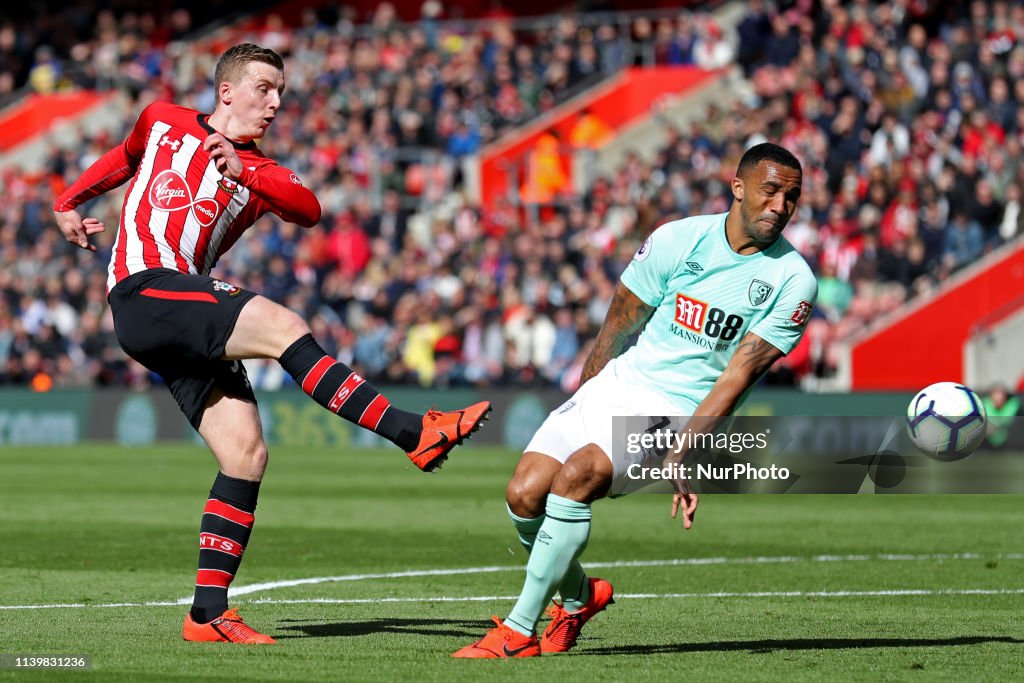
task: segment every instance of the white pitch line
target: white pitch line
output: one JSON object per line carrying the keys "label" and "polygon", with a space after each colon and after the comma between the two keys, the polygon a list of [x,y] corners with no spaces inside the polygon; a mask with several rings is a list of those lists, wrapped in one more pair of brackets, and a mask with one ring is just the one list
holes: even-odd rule
{"label": "white pitch line", "polygon": [[[684,599],[731,598],[848,597],[905,597],[947,595],[955,596],[990,595],[1024,595],[1024,588],[1014,589],[903,589],[868,591],[803,591],[733,592],[644,594],[616,594],[615,599]],[[264,598],[248,601],[248,604],[370,604],[395,603],[457,602],[511,601],[517,600],[519,596],[480,596],[460,597],[440,596],[431,598],[379,598],[345,599],[318,598],[302,599],[279,599]]]}
{"label": "white pitch line", "polygon": [[178,606],[182,604],[176,600],[172,602],[117,603],[64,603],[29,605],[0,605],[0,610],[30,610],[53,609],[94,608],[126,608],[149,607]]}
{"label": "white pitch line", "polygon": [[[976,553],[953,553],[949,554],[907,554],[784,556],[681,558],[664,560],[599,562],[587,563],[582,566],[589,569],[671,566],[694,566],[740,564],[766,564],[810,562],[815,563],[881,561],[953,561],[991,559],[1014,560],[1024,559],[1024,553],[1000,553],[988,555]],[[399,572],[371,573],[309,578],[252,584],[230,589],[230,596],[234,598],[267,590],[322,583],[435,576],[447,576],[518,571],[523,571],[524,565],[494,566],[441,569],[413,570]],[[0,610],[70,608],[103,607],[148,607],[186,605],[191,603],[193,597],[189,596],[170,602],[116,603],[68,603],[33,605],[0,605]],[[430,601],[430,599],[395,599],[394,601]],[[356,600],[355,604],[366,601]],[[492,599],[486,597],[479,600]]]}
{"label": "white pitch line", "polygon": [[230,589],[230,596],[234,597],[279,588],[335,582],[357,581],[377,579],[389,579],[434,576],[462,575],[470,574],[504,572],[524,569],[523,565],[508,565],[444,569],[413,570],[398,572],[356,574],[325,577],[317,577],[253,584]]}
{"label": "white pitch line", "polygon": [[[738,558],[722,557],[700,558],[683,558],[663,560],[596,562],[582,564],[589,569],[670,566],[693,566],[739,564],[764,564],[818,562],[911,561],[951,561],[989,559],[1024,560],[1024,553],[1014,553],[987,555],[972,553],[956,553],[952,554],[905,554],[786,556],[773,556]],[[413,570],[398,572],[357,574],[308,578],[259,583],[230,589],[231,598],[282,588],[337,582],[423,577],[430,576],[447,576],[518,571],[523,571],[524,565],[503,565],[463,568]],[[183,599],[186,603],[192,601],[189,597]]]}
{"label": "white pitch line", "polygon": [[946,595],[955,596],[994,595],[1024,595],[1024,587],[1015,589],[900,589],[865,591],[796,591],[750,592],[743,593],[735,592],[646,594],[625,594],[620,597],[631,599],[684,599],[707,598],[814,597],[836,598],[841,597],[902,597]]}
{"label": "white pitch line", "polygon": [[[628,594],[616,594],[616,599],[696,599],[719,598],[821,598],[876,597],[964,596],[1024,595],[1024,588],[1011,589],[900,589],[865,591],[775,591],[741,592],[677,593],[656,594],[652,593]],[[405,598],[397,597],[340,599],[327,598],[287,599],[260,598],[253,600],[240,601],[239,604],[282,605],[315,604],[335,604],[444,603],[505,601],[515,601],[519,596],[434,596]],[[35,605],[0,605],[0,610],[32,610],[70,608],[125,608],[182,606],[177,602],[145,602],[141,603],[102,603],[98,604],[74,603]]]}

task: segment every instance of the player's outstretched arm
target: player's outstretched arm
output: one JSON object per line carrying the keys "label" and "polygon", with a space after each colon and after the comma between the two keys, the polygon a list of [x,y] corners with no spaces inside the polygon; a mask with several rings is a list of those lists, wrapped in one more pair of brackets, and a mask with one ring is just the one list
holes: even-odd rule
{"label": "player's outstretched arm", "polygon": [[89,243],[88,237],[103,231],[105,225],[96,218],[82,218],[76,209],[85,202],[122,184],[134,175],[137,164],[130,154],[128,148],[130,141],[125,144],[119,145],[102,156],[85,170],[80,178],[76,181],[55,200],[53,208],[56,223],[67,241],[82,248],[95,252],[97,248]]}
{"label": "player's outstretched arm", "polygon": [[[694,413],[686,428],[696,433],[710,433],[728,416],[735,410],[744,394],[784,353],[780,350],[754,333],[746,333],[726,368]],[[691,528],[698,503],[698,496],[690,489],[688,481],[683,480],[674,482],[677,493],[673,497],[671,516],[676,519],[679,510],[683,512],[682,521],[685,529]],[[667,462],[680,463],[685,455],[685,450],[670,455]]]}
{"label": "player's outstretched arm", "polygon": [[719,417],[718,421],[713,424],[708,420],[708,429],[713,429],[727,416],[732,414],[744,393],[759,380],[762,375],[779,359],[785,355],[782,351],[752,332],[745,335],[722,374],[695,412],[695,416]]}
{"label": "player's outstretched arm", "polygon": [[644,326],[656,309],[645,303],[619,281],[612,301],[593,348],[584,365],[581,377],[581,385],[600,372],[609,361],[622,353],[628,340]]}

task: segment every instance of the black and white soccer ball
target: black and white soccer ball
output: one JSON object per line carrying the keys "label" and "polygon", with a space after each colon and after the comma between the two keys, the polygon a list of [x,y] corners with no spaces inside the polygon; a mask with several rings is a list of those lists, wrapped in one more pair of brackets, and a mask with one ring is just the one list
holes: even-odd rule
{"label": "black and white soccer ball", "polygon": [[931,385],[920,391],[913,399],[907,409],[907,427],[910,437],[917,447],[931,457],[945,461],[959,460],[968,456],[980,445],[986,434],[987,416],[981,399],[970,389],[962,384],[951,382],[940,382]]}

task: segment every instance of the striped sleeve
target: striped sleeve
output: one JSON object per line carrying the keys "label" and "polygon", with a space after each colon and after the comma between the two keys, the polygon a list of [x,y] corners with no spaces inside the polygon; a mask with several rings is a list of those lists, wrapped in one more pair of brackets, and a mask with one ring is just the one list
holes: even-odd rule
{"label": "striped sleeve", "polygon": [[56,199],[52,210],[58,212],[65,212],[76,208],[91,199],[114,189],[133,177],[145,150],[150,109],[155,105],[151,105],[143,111],[129,136],[124,143],[107,152],[85,170],[82,175]]}

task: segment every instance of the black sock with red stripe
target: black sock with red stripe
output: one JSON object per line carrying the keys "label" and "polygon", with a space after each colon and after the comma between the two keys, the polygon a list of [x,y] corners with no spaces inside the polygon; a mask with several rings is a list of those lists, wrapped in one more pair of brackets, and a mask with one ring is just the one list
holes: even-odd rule
{"label": "black sock with red stripe", "polygon": [[219,472],[216,478],[204,510],[201,524],[199,560],[194,600],[191,610],[192,619],[199,623],[207,623],[220,616],[228,607],[227,593],[228,587],[236,574],[251,532],[260,483],[231,477]]}
{"label": "black sock with red stripe", "polygon": [[306,393],[321,405],[347,420],[372,431],[388,439],[407,452],[414,450],[418,444],[422,430],[422,416],[395,408],[387,399],[348,366],[331,358],[315,340],[311,334],[307,334],[292,344],[279,359],[280,364],[290,374]]}

